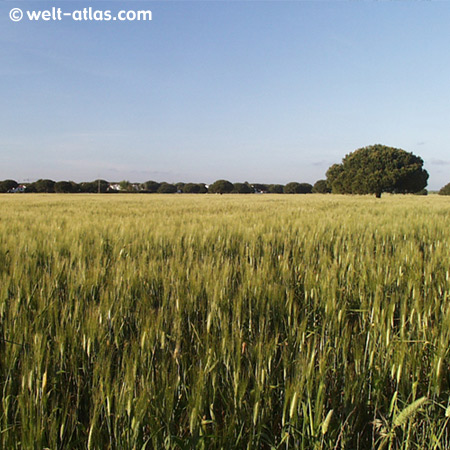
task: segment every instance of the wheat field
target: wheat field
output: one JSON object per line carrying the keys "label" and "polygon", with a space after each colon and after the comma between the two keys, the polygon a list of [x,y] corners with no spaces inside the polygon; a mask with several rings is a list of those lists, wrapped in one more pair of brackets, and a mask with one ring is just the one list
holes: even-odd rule
{"label": "wheat field", "polygon": [[450,257],[450,201],[440,196],[347,197],[332,195],[32,195],[0,195],[0,447],[4,449],[414,449],[450,449],[449,421]]}

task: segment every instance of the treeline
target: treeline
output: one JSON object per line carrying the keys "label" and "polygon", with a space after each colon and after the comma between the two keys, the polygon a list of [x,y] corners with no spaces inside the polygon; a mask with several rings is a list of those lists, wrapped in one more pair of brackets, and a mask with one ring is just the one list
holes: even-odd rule
{"label": "treeline", "polygon": [[217,193],[221,194],[230,193],[248,194],[253,193],[303,194],[316,193],[325,193],[330,192],[326,180],[319,180],[313,185],[307,183],[291,182],[285,185],[280,184],[242,183],[232,183],[226,180],[218,180],[210,185],[203,183],[173,183],[150,181],[142,183],[132,183],[126,180],[117,183],[109,182],[105,180],[99,180],[78,183],[71,181],[55,181],[48,179],[41,179],[34,182],[20,184],[14,180],[6,180],[0,181],[0,193],[99,193],[194,193],[198,194],[211,193]]}
{"label": "treeline", "polygon": [[450,183],[449,183],[442,187],[438,193],[441,195],[450,195]]}

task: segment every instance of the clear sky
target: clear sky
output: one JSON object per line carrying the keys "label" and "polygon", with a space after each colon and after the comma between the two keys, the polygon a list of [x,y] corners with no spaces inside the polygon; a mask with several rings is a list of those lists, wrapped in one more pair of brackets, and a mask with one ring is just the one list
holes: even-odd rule
{"label": "clear sky", "polygon": [[[328,167],[356,148],[378,143],[401,148],[421,156],[430,175],[429,189],[437,189],[450,181],[450,2],[270,1],[76,1],[8,1],[0,2],[0,179],[11,178],[22,181],[44,178],[80,181],[101,178],[109,180],[210,182],[220,178],[236,181],[279,183],[294,181],[313,183],[324,176]],[[56,5],[69,12],[91,6],[100,10],[151,9],[152,22],[76,22],[69,19],[55,22],[10,21],[9,12],[14,6],[26,10],[48,9]]]}

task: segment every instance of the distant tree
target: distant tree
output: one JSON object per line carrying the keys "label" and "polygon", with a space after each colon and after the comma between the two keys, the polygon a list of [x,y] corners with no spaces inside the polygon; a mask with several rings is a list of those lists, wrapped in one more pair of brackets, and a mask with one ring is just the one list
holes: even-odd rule
{"label": "distant tree", "polygon": [[309,183],[300,183],[300,192],[298,193],[304,194],[308,194],[312,193],[313,186]]}
{"label": "distant tree", "polygon": [[105,180],[100,179],[90,182],[83,182],[79,184],[79,191],[85,193],[98,193],[100,188],[100,193],[104,193],[108,191],[109,186],[109,182]]}
{"label": "distant tree", "polygon": [[95,192],[105,193],[108,191],[110,183],[107,181],[103,179],[98,179],[93,182],[95,184],[95,188],[96,188]]}
{"label": "distant tree", "polygon": [[268,192],[268,186],[266,184],[254,183],[252,186],[255,192]]}
{"label": "distant tree", "polygon": [[327,181],[323,179],[319,180],[314,184],[312,191],[314,193],[330,193],[331,191],[330,187],[328,185]]}
{"label": "distant tree", "polygon": [[6,179],[8,180],[1,181],[0,184],[0,193],[6,193],[11,190],[17,187],[18,185],[18,183],[14,180]]}
{"label": "distant tree", "polygon": [[179,183],[175,183],[176,189],[177,187],[177,192],[183,192],[183,187],[184,189],[185,183],[183,182],[177,182]]}
{"label": "distant tree", "polygon": [[143,182],[145,192],[150,193],[156,193],[158,190],[161,184],[155,181],[148,181],[144,183]]}
{"label": "distant tree", "polygon": [[75,186],[70,182],[68,181],[58,181],[60,182],[56,182],[54,186],[54,191],[57,193],[73,193],[74,191]]}
{"label": "distant tree", "polygon": [[204,194],[208,192],[208,189],[204,183],[197,183],[197,184],[199,187],[199,192],[197,193]]}
{"label": "distant tree", "polygon": [[269,193],[278,194],[284,193],[284,186],[280,184],[270,184],[268,187],[268,191]]}
{"label": "distant tree", "polygon": [[202,185],[197,183],[188,183],[183,186],[183,193],[200,193],[202,189]]}
{"label": "distant tree", "polygon": [[53,180],[45,179],[40,179],[33,183],[32,183],[35,190],[35,192],[42,193],[54,193],[54,187],[55,183]]}
{"label": "distant tree", "polygon": [[80,192],[85,193],[92,193],[96,192],[95,189],[94,183],[92,182],[82,182],[79,184]]}
{"label": "distant tree", "polygon": [[312,185],[308,183],[289,182],[284,188],[284,193],[289,194],[304,194],[311,193],[312,191]]}
{"label": "distant tree", "polygon": [[27,193],[37,193],[34,181],[33,183],[25,183],[26,188],[25,191]]}
{"label": "distant tree", "polygon": [[183,188],[182,192],[185,193],[198,193],[199,189],[199,188],[198,184],[194,183],[188,183],[184,185]]}
{"label": "distant tree", "polygon": [[213,183],[213,184],[209,186],[208,192],[211,193],[220,193],[220,194],[232,192],[234,187],[232,183],[226,180],[218,180]]}
{"label": "distant tree", "polygon": [[428,194],[428,190],[424,188],[425,189],[423,189],[419,191],[414,193],[414,195],[425,196],[429,195]]}
{"label": "distant tree", "polygon": [[163,182],[158,189],[157,193],[176,193],[177,191],[177,187],[173,184]]}
{"label": "distant tree", "polygon": [[428,174],[423,168],[423,160],[419,157],[400,149],[377,144],[359,149],[345,156],[341,164],[334,164],[327,172],[327,181],[333,193],[354,194],[374,194],[378,199],[383,192],[398,193],[415,193],[425,188],[427,184]]}
{"label": "distant tree", "polygon": [[439,190],[439,195],[450,195],[450,183],[448,183]]}
{"label": "distant tree", "polygon": [[234,183],[232,193],[238,193],[245,194],[254,193],[254,189],[250,186],[248,182],[244,182],[246,183]]}
{"label": "distant tree", "polygon": [[130,181],[126,180],[123,180],[119,182],[120,193],[121,192],[134,192],[135,190],[134,186]]}
{"label": "distant tree", "polygon": [[77,183],[73,181],[70,181],[70,182],[72,186],[72,192],[75,193],[79,193],[81,192],[80,185]]}

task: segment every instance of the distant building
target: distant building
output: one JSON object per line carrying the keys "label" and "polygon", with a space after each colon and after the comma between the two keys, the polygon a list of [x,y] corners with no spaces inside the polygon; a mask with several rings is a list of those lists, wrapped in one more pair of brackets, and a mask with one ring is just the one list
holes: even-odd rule
{"label": "distant building", "polygon": [[[110,183],[107,190],[110,191],[119,192],[124,190],[121,187],[121,183],[113,182],[114,183]],[[139,191],[141,190],[141,186],[140,183],[130,183],[129,185],[133,191]],[[128,191],[127,189],[124,191]]]}
{"label": "distant building", "polygon": [[108,190],[111,191],[120,191],[120,184],[118,183],[110,183],[108,187]]}
{"label": "distant building", "polygon": [[26,188],[26,186],[24,185],[18,185],[17,187],[13,188],[8,191],[10,193],[21,193],[25,192]]}

